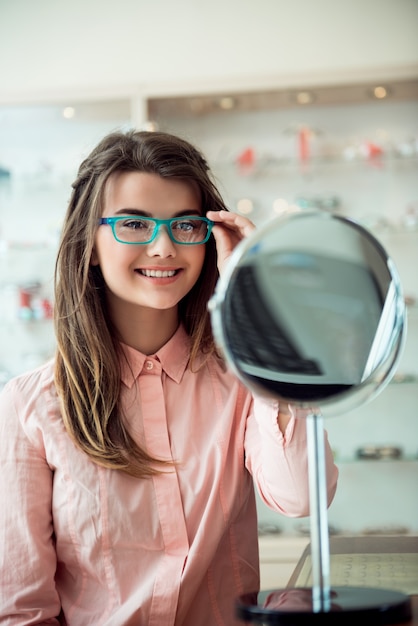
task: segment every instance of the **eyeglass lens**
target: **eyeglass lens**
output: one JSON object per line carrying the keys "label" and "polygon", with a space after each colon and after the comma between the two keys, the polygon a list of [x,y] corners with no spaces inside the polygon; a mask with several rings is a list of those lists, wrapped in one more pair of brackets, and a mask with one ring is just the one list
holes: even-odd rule
{"label": "eyeglass lens", "polygon": [[[115,221],[115,226],[117,238],[121,241],[129,243],[147,243],[153,239],[156,230],[160,224],[155,220],[140,218],[130,218]],[[170,230],[171,236],[173,240],[179,243],[197,243],[202,242],[206,239],[208,232],[208,224],[204,219],[197,217],[190,217],[186,218],[173,220],[167,224]]]}

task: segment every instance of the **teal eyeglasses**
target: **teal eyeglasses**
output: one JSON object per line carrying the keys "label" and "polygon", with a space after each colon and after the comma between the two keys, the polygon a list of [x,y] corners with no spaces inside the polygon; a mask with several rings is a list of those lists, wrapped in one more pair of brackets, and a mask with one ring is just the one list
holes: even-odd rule
{"label": "teal eyeglasses", "polygon": [[100,226],[106,224],[111,226],[114,238],[120,243],[129,244],[147,244],[152,242],[156,237],[161,226],[165,224],[170,239],[175,243],[185,245],[193,245],[206,243],[208,241],[214,222],[204,217],[193,215],[191,216],[184,216],[167,219],[150,218],[141,216],[126,216],[102,218],[98,221]]}

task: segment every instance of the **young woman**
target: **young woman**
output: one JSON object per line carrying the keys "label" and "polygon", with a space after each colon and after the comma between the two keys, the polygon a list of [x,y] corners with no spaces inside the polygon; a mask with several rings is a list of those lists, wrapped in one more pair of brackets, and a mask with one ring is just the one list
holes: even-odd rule
{"label": "young woman", "polygon": [[[254,482],[266,504],[286,516],[308,515],[307,457],[304,419],[295,419],[291,407],[254,397],[227,369],[215,349],[207,307],[219,274],[237,242],[253,230],[250,220],[227,211],[201,154],[187,142],[166,133],[131,132],[109,134],[81,165],[67,211],[56,265],[55,314],[57,349],[54,361],[9,382],[0,397],[0,624],[66,624],[70,626],[230,626],[236,623],[233,604],[238,595],[259,589],[257,527]],[[330,501],[335,491],[337,472],[327,443],[328,487]]]}

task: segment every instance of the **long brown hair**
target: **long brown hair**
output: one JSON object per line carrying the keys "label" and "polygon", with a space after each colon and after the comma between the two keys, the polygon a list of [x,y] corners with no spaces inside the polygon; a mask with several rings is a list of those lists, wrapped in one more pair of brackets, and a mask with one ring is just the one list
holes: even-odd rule
{"label": "long brown hair", "polygon": [[[115,171],[139,171],[194,182],[200,190],[202,211],[219,210],[226,208],[213,180],[206,160],[196,148],[181,138],[162,132],[128,131],[112,133],[104,138],[81,164],[73,188],[64,222],[55,270],[55,328],[57,343],[55,382],[60,399],[65,427],[76,444],[96,463],[139,477],[146,477],[163,470],[169,463],[151,457],[133,441],[124,424],[120,403],[120,347],[106,308],[104,281],[99,267],[90,264],[98,222],[102,212],[106,182]],[[190,292],[184,297],[179,306],[179,316],[191,340],[191,355],[189,367],[193,368],[197,356],[202,353],[211,354],[215,349],[207,303],[214,290],[218,277],[215,242],[212,236],[207,243],[204,263],[200,277]]]}

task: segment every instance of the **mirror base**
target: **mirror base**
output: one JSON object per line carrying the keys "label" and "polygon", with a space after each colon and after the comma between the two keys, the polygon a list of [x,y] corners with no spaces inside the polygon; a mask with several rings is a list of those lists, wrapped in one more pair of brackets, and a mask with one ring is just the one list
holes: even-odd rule
{"label": "mirror base", "polygon": [[396,624],[400,624],[411,619],[412,613],[410,597],[400,592],[377,588],[357,587],[346,587],[342,586],[331,588],[330,599],[331,604],[329,610],[313,611],[312,588],[293,588],[278,590],[263,591],[259,593],[247,594],[240,597],[236,606],[236,615],[245,623],[252,623],[273,626],[283,626],[316,625],[320,626],[335,625],[337,619],[339,625],[352,625],[357,618],[363,618],[368,626]]}

